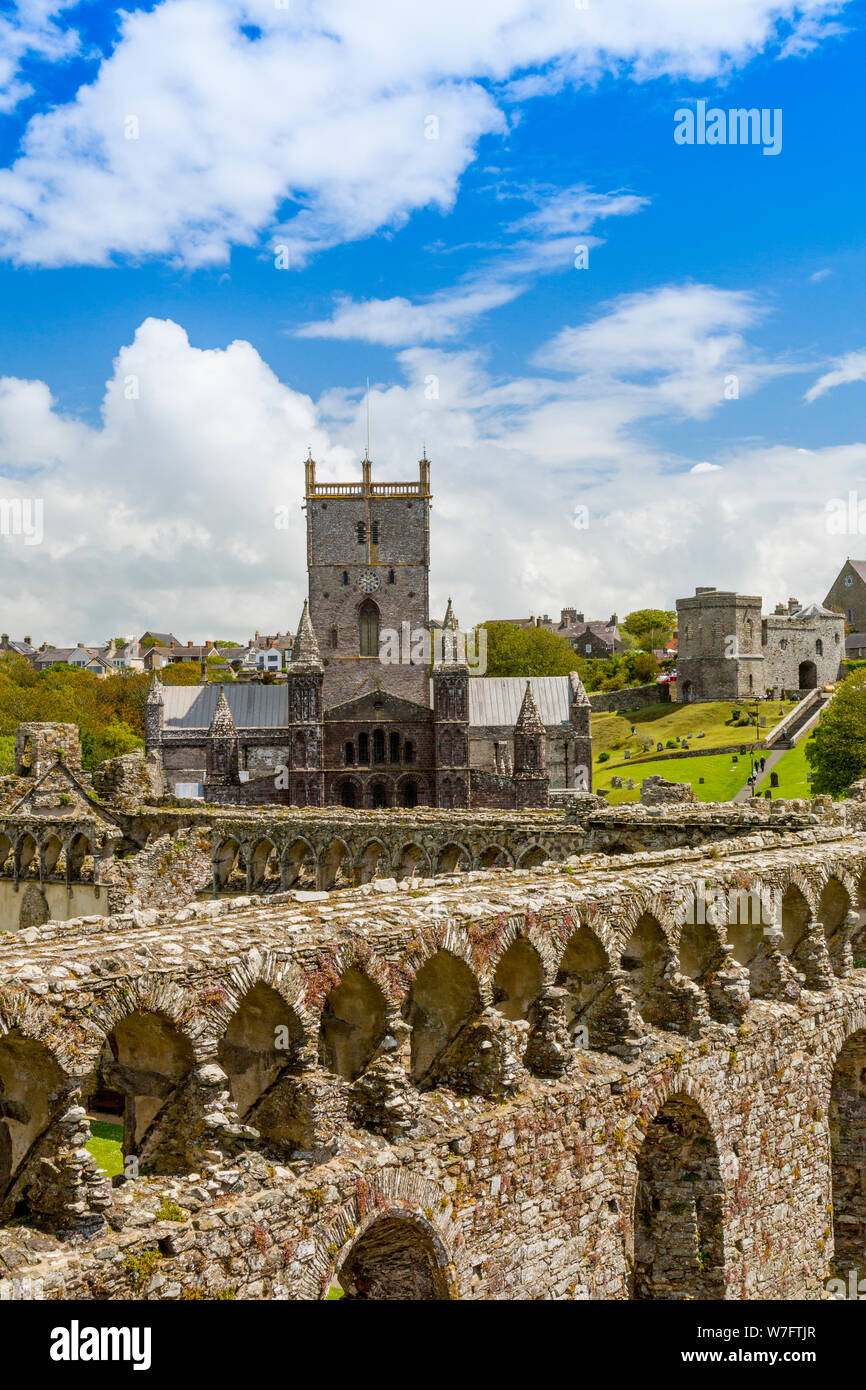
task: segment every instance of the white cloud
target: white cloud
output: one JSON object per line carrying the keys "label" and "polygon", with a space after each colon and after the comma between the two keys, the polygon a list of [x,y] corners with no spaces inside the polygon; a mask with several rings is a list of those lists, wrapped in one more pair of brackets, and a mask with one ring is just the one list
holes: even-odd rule
{"label": "white cloud", "polygon": [[[400,379],[372,389],[374,477],[414,477],[423,440],[433,461],[432,612],[440,615],[450,592],[462,621],[545,611],[573,602],[593,616],[671,601],[704,582],[763,594],[769,606],[789,593],[821,599],[854,539],[829,540],[825,524],[829,500],[847,497],[852,478],[866,474],[866,443],[803,452],[759,441],[715,449],[713,466],[658,448],[650,428],[661,418],[680,419],[683,407],[664,376],[633,388],[634,344],[623,338],[618,358],[607,341],[603,382],[535,376],[495,379],[478,354],[417,345],[399,354]],[[193,347],[178,324],[150,319],[118,354],[97,427],[60,413],[43,382],[0,380],[0,496],[44,500],[44,543],[27,547],[20,537],[7,537],[4,598],[19,631],[55,641],[89,640],[148,626],[176,630],[181,638],[237,637],[296,625],[306,585],[302,500],[303,462],[310,444],[323,478],[358,477],[365,432],[363,399],[335,387],[316,402],[281,382],[247,341],[205,351]],[[588,529],[572,525],[577,505],[588,508]],[[275,507],[287,507],[289,529],[275,528]],[[438,400],[425,391],[430,373],[439,377]],[[713,338],[718,318],[707,316],[704,333]]]}
{"label": "white cloud", "polygon": [[805,400],[810,403],[837,386],[866,380],[866,349],[848,353],[836,360],[836,366],[821,376],[805,394]]}
{"label": "white cloud", "polygon": [[62,31],[53,18],[63,10],[74,6],[78,0],[17,0],[5,15],[0,15],[0,114],[10,113],[24,99],[33,93],[31,85],[19,78],[20,65],[26,56],[39,58],[45,61],[60,61],[78,51],[79,41],[77,33],[71,29]]}
{"label": "white cloud", "polygon": [[833,272],[828,268],[824,268],[815,272],[809,277],[811,282],[818,283],[830,276]]}
{"label": "white cloud", "polygon": [[425,299],[413,301],[403,297],[357,301],[337,295],[335,310],[328,319],[310,322],[296,330],[296,336],[314,338],[359,339],[388,346],[402,346],[420,342],[437,342],[455,337],[480,316],[517,298],[538,275],[573,267],[576,236],[588,250],[604,244],[599,238],[587,235],[597,219],[634,214],[642,209],[649,200],[630,194],[598,194],[581,186],[553,193],[530,190],[521,196],[530,196],[537,206],[532,214],[510,225],[508,234],[534,232],[538,240],[519,239],[456,284]]}
{"label": "white cloud", "polygon": [[[232,245],[257,245],[264,233],[285,240],[298,264],[316,250],[400,223],[421,206],[449,209],[482,135],[505,131],[509,77],[538,69],[548,90],[610,72],[642,81],[663,74],[699,79],[723,72],[784,40],[793,16],[809,22],[809,43],[818,38],[838,6],[835,0],[729,0],[725,7],[684,0],[627,0],[580,10],[560,0],[438,0],[402,0],[398,5],[362,6],[355,0],[295,0],[283,11],[270,0],[165,0],[151,10],[122,14],[120,39],[92,82],[80,88],[74,99],[29,120],[18,162],[0,174],[0,252],[24,265],[110,264],[114,257],[168,257],[191,266],[224,262]],[[44,55],[50,33],[51,0],[28,0]],[[4,77],[9,84],[22,52],[15,41]],[[128,116],[138,120],[138,139],[126,138]],[[437,139],[428,139],[430,115],[438,120]],[[260,37],[250,39],[239,26],[257,25]],[[287,220],[282,209],[292,199],[297,211]]]}
{"label": "white cloud", "polygon": [[737,398],[791,368],[779,363],[764,363],[746,343],[742,331],[758,322],[763,313],[754,295],[703,285],[672,286],[626,295],[603,307],[595,319],[579,327],[566,327],[536,353],[534,362],[541,367],[574,374],[595,397],[611,388],[620,399],[628,392],[638,404],[634,407],[640,414],[649,406],[701,418],[724,400],[726,390],[735,388]]}

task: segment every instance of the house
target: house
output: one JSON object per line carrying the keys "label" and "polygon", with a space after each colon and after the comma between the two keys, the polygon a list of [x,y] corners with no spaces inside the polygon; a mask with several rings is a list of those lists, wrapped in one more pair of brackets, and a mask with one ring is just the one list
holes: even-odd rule
{"label": "house", "polygon": [[171,648],[160,646],[151,646],[142,649],[142,670],[147,671],[159,670],[171,663]]}
{"label": "house", "polygon": [[22,641],[18,641],[10,640],[9,635],[4,633],[0,638],[0,651],[6,651],[32,659],[36,654],[36,650],[32,645],[30,636],[25,636]]}
{"label": "house", "polygon": [[862,561],[847,558],[824,601],[824,606],[834,612],[842,614],[849,627],[859,633],[866,631],[866,560]]}
{"label": "house", "polygon": [[65,665],[80,669],[85,669],[97,654],[97,649],[85,647],[82,643],[70,648],[61,648],[47,647],[36,654],[33,660],[35,670],[45,670],[56,664]]}
{"label": "house", "polygon": [[845,652],[848,659],[858,660],[866,659],[866,631],[851,632],[845,640]]}
{"label": "house", "polygon": [[579,656],[589,658],[607,658],[622,653],[624,646],[620,636],[617,616],[614,612],[608,620],[594,620],[586,621],[583,614],[572,608],[562,609],[560,624],[556,630],[559,635],[565,637]]}
{"label": "house", "polygon": [[155,645],[167,648],[173,646],[180,648],[183,644],[172,633],[159,633],[148,630],[138,639],[141,646],[151,646]]}

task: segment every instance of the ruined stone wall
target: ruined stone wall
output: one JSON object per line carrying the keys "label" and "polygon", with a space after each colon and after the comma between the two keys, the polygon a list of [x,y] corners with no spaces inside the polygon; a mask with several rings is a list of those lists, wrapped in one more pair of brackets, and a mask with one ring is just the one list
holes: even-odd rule
{"label": "ruined stone wall", "polygon": [[590,693],[588,697],[592,712],[612,712],[623,713],[643,709],[657,704],[670,702],[670,684],[659,684],[655,682],[644,686],[630,687],[615,691]]}
{"label": "ruined stone wall", "polygon": [[[866,1023],[863,891],[866,835],[798,831],[772,848],[763,834],[732,847],[727,857],[664,855],[559,870],[487,874],[422,891],[380,892],[372,884],[341,899],[297,901],[287,910],[202,903],[173,925],[124,926],[73,940],[45,929],[25,955],[16,944],[0,955],[0,1076],[26,1076],[33,1132],[45,1126],[28,1160],[14,1150],[9,1200],[33,1209],[32,1223],[0,1230],[0,1260],[12,1272],[2,1296],[321,1298],[334,1279],[354,1298],[820,1297],[840,1243],[863,1252],[866,1230],[856,1196],[864,1159],[845,1137],[862,1133],[866,1102],[853,1078]],[[126,1029],[165,1078],[161,1105],[142,1142],[157,1171],[106,1191],[69,1141],[82,1122],[75,1086],[86,1094],[106,1037]],[[672,909],[701,883],[703,892],[782,894],[782,929],[685,918]],[[276,1064],[252,1022],[269,998],[290,1011],[296,1031],[293,1048]],[[63,1183],[45,1184],[52,1154],[62,1157],[83,1211],[63,1203]],[[606,1006],[582,1007],[607,971]]]}

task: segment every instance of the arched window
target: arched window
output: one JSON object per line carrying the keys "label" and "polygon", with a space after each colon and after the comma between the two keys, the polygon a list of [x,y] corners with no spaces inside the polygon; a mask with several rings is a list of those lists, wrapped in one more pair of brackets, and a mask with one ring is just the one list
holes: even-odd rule
{"label": "arched window", "polygon": [[348,808],[354,808],[356,804],[356,791],[354,783],[346,781],[342,784],[340,792],[341,806]]}
{"label": "arched window", "polygon": [[367,732],[361,732],[358,737],[358,763],[365,764],[369,763],[369,741]]}
{"label": "arched window", "polygon": [[344,586],[348,586],[349,582],[349,578],[347,570],[342,570],[341,583]]}
{"label": "arched window", "polygon": [[406,740],[404,743],[404,763],[410,763],[414,762],[414,743],[410,740]]}
{"label": "arched window", "polygon": [[373,734],[373,763],[385,763],[385,737],[382,729],[376,729]]}
{"label": "arched window", "polygon": [[391,732],[389,736],[389,762],[396,763],[400,761],[400,740],[398,732]]}
{"label": "arched window", "polygon": [[393,569],[390,569],[388,573],[388,584],[395,584],[395,573]]}
{"label": "arched window", "polygon": [[338,630],[336,626],[332,626],[330,629],[329,636],[330,647],[335,650],[338,646]]}
{"label": "arched window", "polygon": [[353,742],[350,740],[345,742],[345,765],[349,766],[354,765],[355,759],[355,751]]}
{"label": "arched window", "polygon": [[372,794],[373,809],[382,809],[386,807],[387,803],[387,799],[386,784],[379,782],[373,783]]}
{"label": "arched window", "polygon": [[378,655],[379,637],[379,610],[375,603],[368,599],[361,606],[359,613],[359,648],[361,656],[374,657]]}
{"label": "arched window", "polygon": [[417,806],[418,802],[418,790],[417,783],[413,780],[409,780],[403,784],[402,793],[402,803],[405,808],[413,808]]}
{"label": "arched window", "polygon": [[815,645],[815,650],[817,655],[823,655],[823,644],[821,639],[817,639]]}

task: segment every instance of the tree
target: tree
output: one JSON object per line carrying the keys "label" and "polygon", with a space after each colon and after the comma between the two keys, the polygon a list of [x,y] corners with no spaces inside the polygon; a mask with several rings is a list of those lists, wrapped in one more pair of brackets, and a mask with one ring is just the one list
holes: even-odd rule
{"label": "tree", "polygon": [[677,622],[675,611],[648,608],[634,611],[628,615],[620,626],[635,637],[640,645],[646,650],[662,647],[669,641]]}
{"label": "tree", "polygon": [[841,796],[850,784],[866,775],[866,668],[853,674],[844,681],[832,701],[825,710],[817,728],[806,744],[805,755],[813,771],[812,793],[827,793],[835,797]]}
{"label": "tree", "polygon": [[654,679],[659,673],[659,663],[652,653],[648,651],[642,651],[635,654],[633,661],[633,669],[635,677],[641,681],[648,682]]}
{"label": "tree", "polygon": [[160,670],[158,674],[165,685],[191,685],[199,683],[201,674],[199,662],[177,662],[171,663]]}
{"label": "tree", "polygon": [[541,628],[524,629],[507,622],[489,622],[484,625],[487,635],[487,662],[485,674],[489,676],[524,676],[561,675],[577,669],[580,663],[570,644],[565,638]]}

